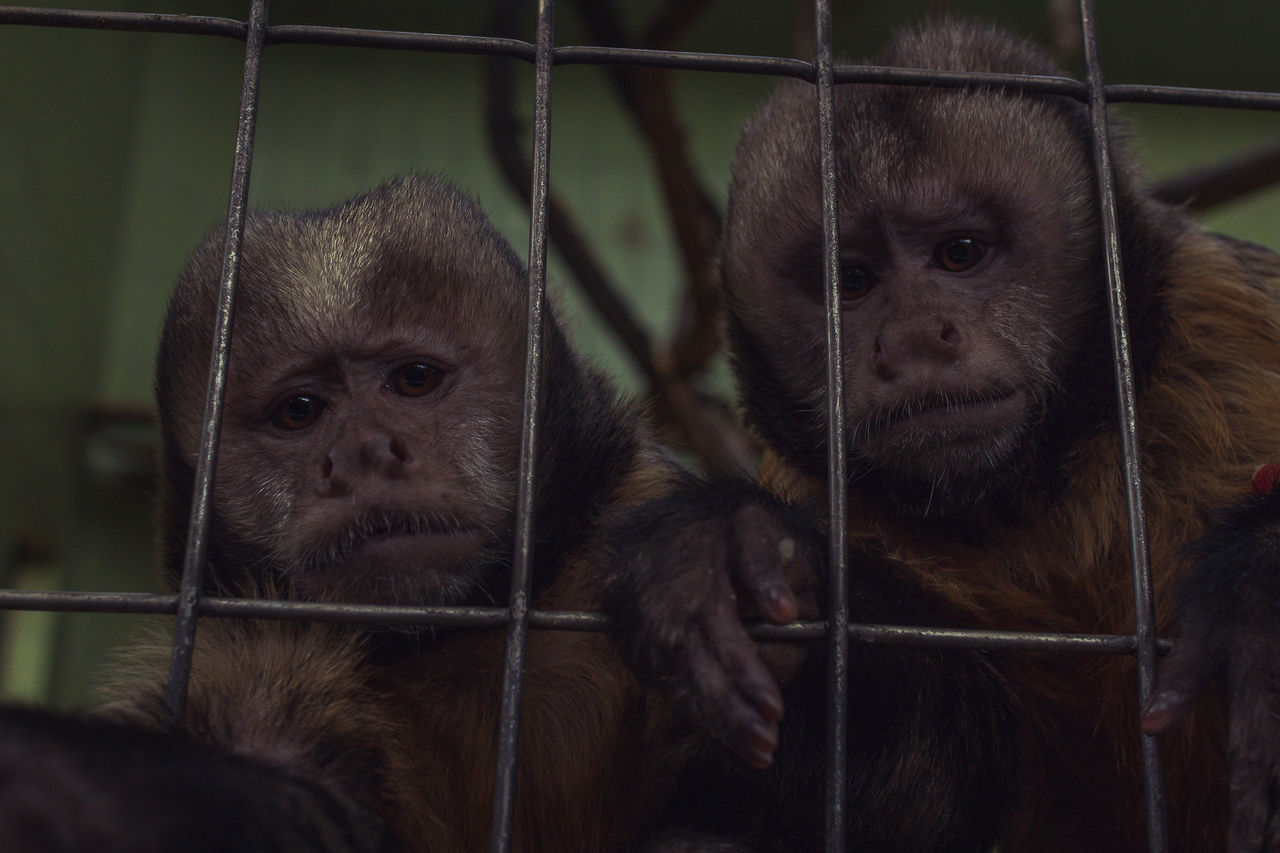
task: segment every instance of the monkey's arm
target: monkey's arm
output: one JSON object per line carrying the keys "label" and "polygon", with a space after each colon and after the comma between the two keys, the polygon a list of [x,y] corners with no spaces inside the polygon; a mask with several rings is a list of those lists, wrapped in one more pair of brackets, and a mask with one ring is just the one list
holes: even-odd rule
{"label": "monkey's arm", "polygon": [[15,853],[42,853],[49,851],[159,853],[184,849],[246,853],[302,849],[331,853],[384,850],[381,827],[366,812],[332,786],[255,761],[219,752],[181,736],[116,721],[56,715],[45,710],[0,708],[0,836],[5,850]]}
{"label": "monkey's arm", "polygon": [[613,574],[606,583],[605,608],[615,619],[615,638],[633,669],[646,681],[658,684],[680,710],[753,766],[767,767],[777,746],[782,700],[776,677],[794,669],[803,647],[774,648],[764,656],[743,628],[743,616],[759,614],[780,625],[801,616],[816,618],[813,596],[817,568],[823,560],[820,540],[802,513],[745,480],[727,480],[711,485],[685,474],[666,497],[615,512],[606,524],[606,536],[615,555]]}
{"label": "monkey's arm", "polygon": [[1231,796],[1230,849],[1235,853],[1276,853],[1280,846],[1280,738],[1280,487],[1222,513],[1214,527],[1194,546],[1194,564],[1181,589],[1179,604],[1180,637],[1171,656],[1162,664],[1157,687],[1142,719],[1143,731],[1158,735],[1173,728],[1184,718],[1196,699],[1217,676],[1224,680],[1229,704],[1229,755]]}
{"label": "monkey's arm", "polygon": [[[642,679],[659,687],[682,711],[762,773],[708,750],[684,770],[672,825],[748,842],[750,849],[819,849],[822,842],[823,766],[826,762],[826,667],[822,651],[801,646],[759,650],[743,629],[741,615],[757,609],[779,623],[795,614],[816,618],[816,588],[826,570],[822,537],[802,511],[745,482],[701,483],[691,478],[665,498],[620,514],[610,525],[617,567],[606,598],[620,645]],[[849,704],[847,831],[856,849],[963,851],[989,849],[1016,775],[1015,753],[1021,746],[1019,723],[1003,675],[987,656],[969,651],[854,644]],[[880,556],[862,552],[856,556],[850,604],[854,617],[865,621],[944,624],[946,614]],[[789,709],[779,728],[784,693]]]}

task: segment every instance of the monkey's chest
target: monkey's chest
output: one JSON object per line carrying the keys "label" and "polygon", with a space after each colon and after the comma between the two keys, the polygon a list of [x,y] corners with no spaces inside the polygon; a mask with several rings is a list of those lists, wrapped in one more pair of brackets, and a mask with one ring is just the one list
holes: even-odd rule
{"label": "monkey's chest", "polygon": [[[526,653],[516,768],[513,836],[516,850],[580,851],[616,849],[648,813],[652,792],[634,789],[638,763],[644,761],[645,736],[643,715],[635,712],[639,697],[605,637],[562,632],[531,632]],[[390,688],[382,693],[399,704],[398,714],[404,721],[402,740],[390,760],[405,766],[410,783],[388,792],[396,833],[410,851],[473,851],[487,845],[499,762],[498,748],[504,639],[498,631],[457,638],[381,674]]]}

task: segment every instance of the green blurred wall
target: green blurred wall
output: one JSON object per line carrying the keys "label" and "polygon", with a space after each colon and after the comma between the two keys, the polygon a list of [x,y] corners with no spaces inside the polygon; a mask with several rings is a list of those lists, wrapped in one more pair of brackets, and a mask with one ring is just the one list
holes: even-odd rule
{"label": "green blurred wall", "polygon": [[[0,585],[102,589],[152,589],[150,374],[154,343],[166,294],[188,250],[226,207],[244,46],[237,41],[186,36],[7,27],[0,32],[0,284]],[[254,206],[306,207],[330,204],[408,169],[440,172],[471,190],[523,256],[528,246],[527,211],[494,170],[482,125],[482,59],[461,56],[286,45],[267,49],[250,198]],[[659,335],[669,327],[680,273],[645,152],[601,69],[563,66],[554,76],[552,181],[643,319]],[[1146,3],[1099,0],[1107,80],[1280,90],[1280,66],[1272,62],[1280,5],[1270,2],[1166,2],[1154,21]],[[13,694],[66,706],[87,702],[87,676],[142,619],[108,615],[0,614],[0,687]],[[1129,111],[1141,153],[1156,175],[1168,174],[1280,136],[1280,114],[1143,108]],[[721,203],[737,129],[770,84],[766,78],[680,72],[676,89],[695,165]],[[273,23],[312,23],[480,34],[485,31],[482,5],[402,3],[276,2]],[[687,49],[787,55],[796,16],[790,3],[720,0],[684,42]],[[838,51],[860,56],[883,43],[888,27],[917,17],[928,4],[882,2],[836,3]],[[633,388],[636,376],[574,292],[561,292],[568,277],[553,254],[551,274],[573,331],[585,348]],[[1280,247],[1280,194],[1272,192],[1214,213],[1210,226]],[[989,1],[951,6],[1044,37],[1046,3]],[[93,7],[244,17],[247,2],[114,3],[98,1]],[[587,43],[570,3],[560,2],[559,43]],[[632,20],[642,20],[649,5],[618,1]],[[516,63],[528,93],[532,68]]]}

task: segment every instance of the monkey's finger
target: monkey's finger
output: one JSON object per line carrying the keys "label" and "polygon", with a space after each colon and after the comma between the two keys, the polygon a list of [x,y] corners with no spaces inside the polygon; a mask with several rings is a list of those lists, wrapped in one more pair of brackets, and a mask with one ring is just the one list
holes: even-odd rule
{"label": "monkey's finger", "polygon": [[751,703],[736,689],[735,681],[723,667],[704,637],[690,638],[687,650],[693,682],[697,692],[692,698],[691,714],[710,734],[750,765],[762,769],[770,766],[778,741],[777,724],[764,719]]}
{"label": "monkey's finger", "polygon": [[1191,691],[1172,686],[1165,686],[1154,693],[1141,718],[1141,729],[1143,733],[1152,736],[1165,734],[1173,728],[1185,718],[1195,694]]}
{"label": "monkey's finger", "polygon": [[776,624],[785,624],[795,620],[799,612],[799,606],[788,579],[785,569],[798,559],[802,559],[795,539],[786,534],[764,507],[752,504],[739,509],[735,519],[737,531],[737,578],[765,617]]}
{"label": "monkey's finger", "polygon": [[705,620],[703,626],[708,643],[736,689],[758,712],[768,723],[776,723],[783,715],[783,701],[778,683],[760,656],[759,648],[747,633],[736,613],[726,607],[717,607],[704,614]]}
{"label": "monkey's finger", "polygon": [[1207,684],[1218,664],[1217,655],[1211,653],[1200,632],[1193,632],[1180,639],[1170,656],[1161,664],[1156,686],[1141,718],[1141,729],[1147,735],[1159,735],[1171,730],[1185,717],[1195,699]]}

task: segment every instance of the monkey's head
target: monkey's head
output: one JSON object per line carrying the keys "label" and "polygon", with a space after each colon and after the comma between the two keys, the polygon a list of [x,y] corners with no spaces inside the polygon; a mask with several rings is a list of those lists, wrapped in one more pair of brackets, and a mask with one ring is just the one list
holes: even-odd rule
{"label": "monkey's head", "polygon": [[[1043,460],[1054,431],[1044,426],[1063,405],[1074,364],[1106,355],[1105,286],[1084,106],[1073,101],[988,90],[843,85],[836,88],[835,111],[846,419],[852,486],[908,514],[962,514],[985,501],[1006,500]],[[814,87],[796,80],[784,85],[745,128],[737,150],[721,261],[734,349],[749,416],[773,447],[810,472],[823,475],[826,467],[825,340],[819,161]],[[876,64],[937,69],[1043,74],[1060,74],[1045,58],[1021,42],[979,25],[949,24],[904,35]],[[1112,377],[1103,360],[1096,370],[1103,397]]]}
{"label": "monkey's head", "polygon": [[[325,600],[444,603],[472,598],[510,551],[523,379],[525,278],[522,263],[477,207],[452,187],[437,180],[409,177],[317,213],[250,213],[244,232],[220,447],[214,482],[210,587],[235,590],[243,577],[277,577],[303,597]],[[167,481],[164,505],[167,567],[174,575],[180,570],[194,466],[198,451],[224,236],[218,227],[194,251],[169,303],[157,364],[156,391],[163,434]]]}

